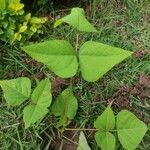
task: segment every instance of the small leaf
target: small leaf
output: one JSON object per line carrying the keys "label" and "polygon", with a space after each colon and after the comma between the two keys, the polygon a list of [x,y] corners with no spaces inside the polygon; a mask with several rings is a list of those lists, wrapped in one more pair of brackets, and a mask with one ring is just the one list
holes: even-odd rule
{"label": "small leaf", "polygon": [[116,144],[115,138],[113,134],[108,132],[99,131],[95,133],[95,139],[99,147],[103,150],[115,150],[115,142]]}
{"label": "small leaf", "polygon": [[131,56],[132,52],[123,50],[124,49],[114,47],[104,44],[96,42],[90,41],[88,41],[81,46],[80,50],[79,59],[80,63],[80,67],[82,74],[83,78],[88,81],[95,81],[102,77],[104,74],[108,72],[111,68],[125,59],[130,56]]}
{"label": "small leaf", "polygon": [[147,127],[145,123],[139,120],[135,115],[130,112],[126,110],[122,110],[124,111],[119,112],[117,116],[117,124],[116,122],[117,127],[118,137],[121,143],[125,149],[130,150],[136,149],[137,147],[140,143],[143,137],[147,131]]}
{"label": "small leaf", "polygon": [[30,124],[33,124],[38,121],[38,120],[42,118],[48,113],[48,109],[46,108],[40,107],[42,106],[33,105],[29,105],[25,107],[23,111],[24,117],[23,115],[23,119],[25,123],[25,127],[26,129],[32,125]]}
{"label": "small leaf", "polygon": [[91,149],[88,144],[84,134],[81,130],[79,137],[79,141],[78,145],[77,150],[91,150]]}
{"label": "small leaf", "polygon": [[48,112],[48,109],[46,109],[50,106],[52,98],[51,93],[51,85],[49,79],[45,79],[40,82],[39,83],[33,92],[31,96],[32,100],[32,104],[29,105],[24,108],[23,112],[24,116],[23,117],[25,124],[25,128],[28,128],[29,127],[40,119],[44,117]]}
{"label": "small leaf", "polygon": [[66,89],[58,96],[58,97],[52,107],[52,111],[54,115],[58,117],[58,115],[60,119],[59,126],[64,126],[68,125],[69,122],[70,124],[70,120],[72,120],[75,116],[77,111],[78,105],[77,100],[73,94],[71,87],[70,87]]}
{"label": "small leaf", "polygon": [[20,77],[20,78],[10,80],[6,80],[0,81],[0,85],[2,88],[4,92],[4,96],[8,104],[12,106],[16,106],[21,104],[22,103],[30,97],[31,89],[31,82],[28,78],[24,77]]}
{"label": "small leaf", "polygon": [[55,22],[54,27],[56,27],[60,25],[60,24],[64,22],[70,24],[68,25],[72,25],[72,26],[80,31],[89,32],[97,32],[97,31],[88,21],[85,17],[85,14],[83,9],[81,8],[72,8],[71,12],[72,13],[60,19]]}
{"label": "small leaf", "polygon": [[49,107],[51,103],[52,99],[51,90],[51,84],[49,80],[50,79],[44,79],[46,80],[42,80],[34,90],[31,96],[32,102],[33,103],[37,105],[45,107]]}
{"label": "small leaf", "polygon": [[78,66],[78,64],[75,51],[69,42],[68,42],[64,40],[50,40],[52,41],[47,41],[40,43],[27,46],[23,47],[23,50],[34,59],[44,64],[52,71],[57,75],[63,78],[67,78],[72,77],[76,74]]}
{"label": "small leaf", "polygon": [[105,110],[97,119],[94,123],[94,127],[100,130],[101,131],[108,131],[114,129],[115,125],[115,117],[113,112],[110,106],[108,106]]}

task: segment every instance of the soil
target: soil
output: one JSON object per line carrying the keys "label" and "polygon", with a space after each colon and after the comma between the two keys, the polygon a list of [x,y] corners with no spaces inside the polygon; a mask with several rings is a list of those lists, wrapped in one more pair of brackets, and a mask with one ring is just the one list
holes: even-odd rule
{"label": "soil", "polygon": [[113,96],[114,102],[115,105],[120,109],[124,108],[131,109],[129,105],[130,99],[131,94],[132,96],[139,97],[142,102],[146,101],[145,100],[150,98],[150,81],[149,77],[144,73],[142,71],[139,75],[139,80],[133,85],[125,85],[119,88],[115,95]]}

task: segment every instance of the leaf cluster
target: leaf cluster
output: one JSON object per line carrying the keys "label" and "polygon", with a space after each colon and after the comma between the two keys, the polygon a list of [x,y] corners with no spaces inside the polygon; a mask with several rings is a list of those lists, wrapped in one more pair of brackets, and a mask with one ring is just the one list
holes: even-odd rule
{"label": "leaf cluster", "polygon": [[30,12],[28,14],[24,12],[24,4],[19,1],[21,0],[0,0],[0,40],[4,41],[8,41],[11,43],[15,42],[16,41],[24,41],[30,38],[34,35],[40,33],[42,33],[42,28],[43,24],[47,21],[47,18],[43,17],[32,17]]}

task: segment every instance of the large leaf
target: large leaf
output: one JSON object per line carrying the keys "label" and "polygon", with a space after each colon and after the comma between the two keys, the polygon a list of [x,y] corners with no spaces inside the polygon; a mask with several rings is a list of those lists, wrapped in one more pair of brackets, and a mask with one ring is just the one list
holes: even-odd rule
{"label": "large leaf", "polygon": [[68,125],[68,124],[70,121],[71,120],[75,117],[77,111],[78,105],[77,100],[73,94],[71,87],[70,87],[66,89],[58,96],[58,97],[54,103],[52,107],[52,111],[54,115],[59,117],[60,118],[59,121],[58,126],[64,126]]}
{"label": "large leaf", "polygon": [[16,106],[21,104],[22,103],[30,97],[31,89],[31,82],[28,78],[24,77],[20,77],[20,78],[10,80],[6,80],[0,81],[0,85],[2,88],[4,92],[4,96],[8,104],[12,106]]}
{"label": "large leaf", "polygon": [[95,133],[95,139],[99,147],[101,147],[102,150],[114,150],[115,148],[115,142],[116,144],[115,138],[113,134],[108,132],[99,131]]}
{"label": "large leaf", "polygon": [[69,42],[68,42],[64,40],[50,40],[52,41],[47,41],[40,43],[27,46],[23,47],[22,49],[34,59],[44,64],[52,71],[57,75],[63,78],[66,78],[74,76],[76,74],[78,66],[78,64],[76,56],[75,51]]}
{"label": "large leaf", "polygon": [[117,116],[117,121],[116,125],[117,127],[118,137],[121,143],[125,149],[130,150],[136,149],[139,144],[141,141],[143,137],[147,130],[147,128],[146,124],[139,120],[135,115],[130,112],[126,110],[122,110],[124,111],[119,112]]}
{"label": "large leaf", "polygon": [[87,41],[89,42],[84,43],[80,49],[79,59],[80,61],[80,67],[82,74],[83,78],[88,81],[95,81],[97,80],[110,70],[111,68],[122,61],[126,58],[130,56],[131,56],[132,53],[130,51],[126,51],[120,48],[113,47],[111,46],[96,42],[91,41]]}
{"label": "large leaf", "polygon": [[77,150],[91,150],[91,149],[88,144],[84,134],[81,130],[79,137],[79,141],[78,145]]}
{"label": "large leaf", "polygon": [[68,25],[72,25],[72,26],[80,31],[89,32],[97,32],[97,30],[89,23],[85,17],[85,14],[83,9],[81,8],[72,8],[71,12],[72,13],[60,19],[55,22],[54,27],[56,27],[62,23],[64,22],[70,24]]}
{"label": "large leaf", "polygon": [[38,85],[33,92],[31,97],[32,99],[31,104],[25,107],[23,111],[24,115],[23,117],[25,124],[25,128],[27,128],[36,122],[40,119],[42,118],[46,115],[48,111],[48,107],[50,106],[52,98],[51,93],[51,85],[49,79],[44,79],[46,80],[42,80]]}
{"label": "large leaf", "polygon": [[115,125],[115,117],[113,112],[111,108],[110,107],[109,105],[105,110],[97,119],[94,123],[94,127],[100,130],[101,131],[108,131],[114,129]]}

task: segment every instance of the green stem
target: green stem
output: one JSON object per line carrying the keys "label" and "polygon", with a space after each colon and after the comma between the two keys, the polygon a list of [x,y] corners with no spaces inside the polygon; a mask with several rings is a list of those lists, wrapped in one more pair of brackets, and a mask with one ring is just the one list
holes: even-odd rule
{"label": "green stem", "polygon": [[[103,129],[99,129],[91,128],[87,129],[83,128],[65,128],[66,131],[99,131],[101,130],[105,131]],[[108,130],[111,132],[116,132],[118,130]]]}
{"label": "green stem", "polygon": [[75,45],[76,53],[78,56],[78,52],[79,42],[79,33],[77,33],[76,38],[76,44]]}

